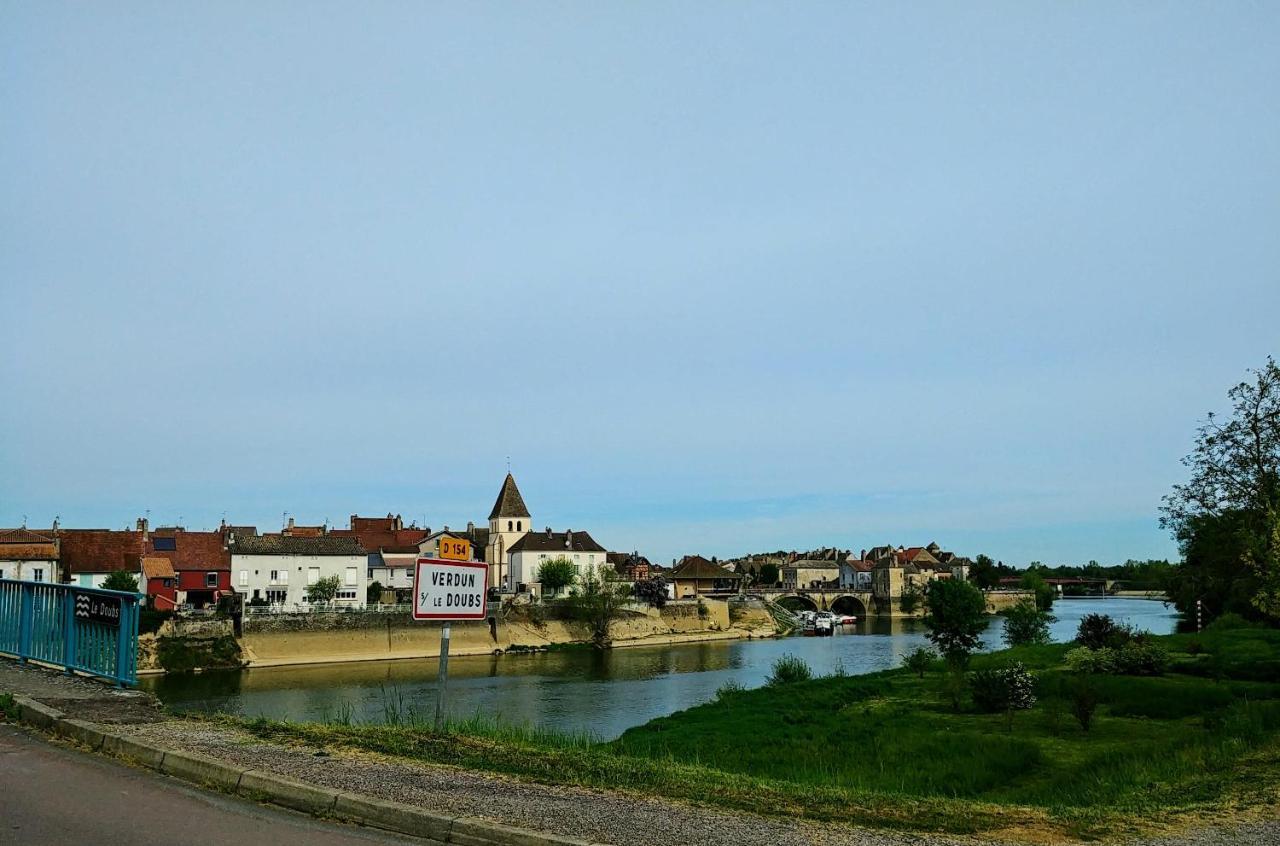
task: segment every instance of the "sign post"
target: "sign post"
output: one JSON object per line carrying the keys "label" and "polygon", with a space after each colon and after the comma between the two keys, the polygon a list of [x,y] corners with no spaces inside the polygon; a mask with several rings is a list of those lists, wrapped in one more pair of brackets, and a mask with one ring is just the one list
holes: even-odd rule
{"label": "sign post", "polygon": [[[483,620],[486,616],[487,586],[488,567],[485,563],[467,560],[454,560],[419,558],[415,569],[413,619],[417,621],[443,621],[441,634],[435,727],[437,731],[443,728],[446,711],[447,671],[452,620]],[[441,544],[441,555],[470,556],[470,542],[451,542],[449,548]]]}

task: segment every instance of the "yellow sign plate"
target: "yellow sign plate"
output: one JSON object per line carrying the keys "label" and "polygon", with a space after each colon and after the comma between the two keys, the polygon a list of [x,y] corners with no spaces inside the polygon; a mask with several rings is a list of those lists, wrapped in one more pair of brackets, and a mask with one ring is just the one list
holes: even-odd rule
{"label": "yellow sign plate", "polygon": [[449,560],[469,561],[472,557],[471,544],[470,540],[442,537],[439,542],[438,558]]}

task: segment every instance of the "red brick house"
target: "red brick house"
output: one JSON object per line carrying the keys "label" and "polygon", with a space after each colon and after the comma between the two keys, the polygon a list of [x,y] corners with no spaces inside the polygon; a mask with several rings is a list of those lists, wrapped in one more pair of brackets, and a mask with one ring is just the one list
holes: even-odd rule
{"label": "red brick house", "polygon": [[160,557],[169,560],[176,577],[176,599],[179,603],[186,602],[197,608],[215,604],[219,597],[232,592],[230,559],[222,532],[187,531],[180,528],[160,528],[148,534],[145,554],[149,557]]}
{"label": "red brick house", "polygon": [[148,597],[153,607],[159,610],[171,610],[177,607],[177,577],[170,560],[159,556],[148,556],[141,559],[141,565],[143,580],[140,584],[140,588]]}

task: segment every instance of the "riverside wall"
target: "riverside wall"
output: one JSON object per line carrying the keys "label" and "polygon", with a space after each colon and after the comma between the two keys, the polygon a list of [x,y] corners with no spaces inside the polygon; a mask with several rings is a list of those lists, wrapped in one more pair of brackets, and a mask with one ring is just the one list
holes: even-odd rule
{"label": "riverside wall", "polygon": [[[245,616],[240,643],[247,666],[259,667],[356,661],[438,657],[442,624],[413,621],[408,613],[383,613],[368,611],[360,613],[265,614]],[[704,598],[701,602],[672,603],[659,611],[640,605],[630,606],[610,628],[613,647],[706,640],[773,636],[772,618],[762,609],[736,612],[732,621],[727,601]],[[456,622],[451,625],[450,655],[475,655],[550,648],[563,645],[591,643],[591,632],[586,624],[566,617],[559,608],[540,609],[518,606],[507,609],[493,621]]]}

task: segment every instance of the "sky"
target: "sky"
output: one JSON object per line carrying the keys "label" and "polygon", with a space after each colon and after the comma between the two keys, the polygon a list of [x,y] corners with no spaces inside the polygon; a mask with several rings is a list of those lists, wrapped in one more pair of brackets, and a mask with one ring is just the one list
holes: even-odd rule
{"label": "sky", "polygon": [[638,550],[659,562],[684,554],[929,543],[1018,565],[1177,556],[1157,514],[1206,411],[1226,409],[1226,390],[1280,349],[1280,4],[944,3],[40,3],[0,1],[0,525],[121,527],[148,513],[153,525],[322,523],[390,512],[435,528],[485,521],[510,462],[536,525],[585,530],[611,550]]}

